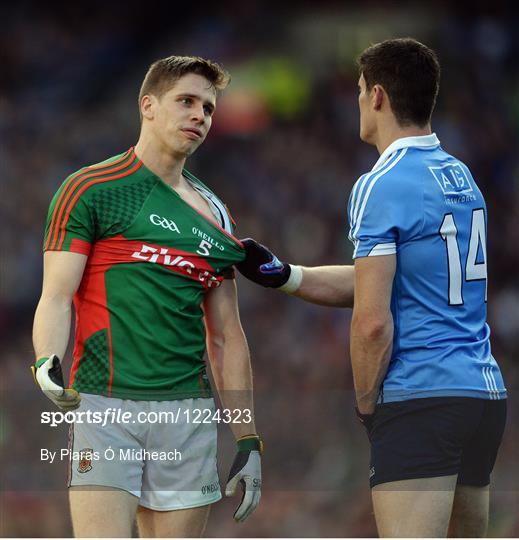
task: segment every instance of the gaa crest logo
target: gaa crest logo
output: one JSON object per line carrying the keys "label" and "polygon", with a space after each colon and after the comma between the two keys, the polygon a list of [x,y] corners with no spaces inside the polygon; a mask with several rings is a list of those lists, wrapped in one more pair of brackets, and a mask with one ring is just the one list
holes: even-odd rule
{"label": "gaa crest logo", "polygon": [[89,472],[92,468],[93,449],[87,448],[79,451],[79,464],[77,469],[79,473],[84,473]]}

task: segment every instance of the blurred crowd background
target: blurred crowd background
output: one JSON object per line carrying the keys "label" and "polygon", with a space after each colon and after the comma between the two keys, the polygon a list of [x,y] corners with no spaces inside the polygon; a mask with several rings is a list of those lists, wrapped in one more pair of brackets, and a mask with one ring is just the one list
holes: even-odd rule
{"label": "blurred crowd background", "polygon": [[[143,2],[73,2],[58,4],[20,1],[1,5],[0,141],[0,335],[2,341],[0,367],[0,536],[68,536],[71,532],[66,503],[64,464],[53,466],[40,462],[40,447],[63,447],[67,431],[41,427],[38,419],[46,400],[34,387],[28,368],[32,360],[31,325],[41,286],[43,229],[49,201],[65,177],[75,170],[126,150],[138,140],[137,94],[147,66],[155,59],[173,54],[199,55],[220,61],[232,74],[232,83],[219,101],[212,131],[202,148],[189,160],[186,167],[212,187],[229,206],[237,222],[239,237],[252,236],[273,248],[283,259],[306,265],[351,263],[351,247],[347,242],[346,201],[354,181],[377,161],[376,150],[358,141],[356,56],[369,44],[391,37],[414,36],[437,50],[442,66],[442,83],[433,126],[445,149],[468,163],[488,203],[489,318],[494,355],[502,367],[511,400],[508,427],[494,475],[490,536],[519,536],[517,393],[519,350],[519,69],[519,20],[511,2],[466,3],[328,2],[273,3],[256,1],[210,3]],[[206,536],[375,536],[368,486],[368,444],[354,418],[352,384],[348,350],[349,310],[335,310],[309,305],[275,291],[259,289],[238,276],[242,319],[253,355],[258,427],[266,442],[263,500],[255,514],[241,527],[230,519],[237,500],[222,502],[213,508]],[[220,431],[221,479],[225,479],[234,452],[230,431],[224,425]]]}

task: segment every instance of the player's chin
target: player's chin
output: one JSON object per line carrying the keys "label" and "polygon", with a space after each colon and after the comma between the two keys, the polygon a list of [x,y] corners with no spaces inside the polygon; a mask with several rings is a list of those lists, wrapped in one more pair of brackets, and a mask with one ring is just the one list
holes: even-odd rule
{"label": "player's chin", "polygon": [[186,158],[193,154],[200,145],[202,143],[198,141],[194,141],[190,143],[186,143],[175,145],[174,152],[172,152],[178,156]]}
{"label": "player's chin", "polygon": [[194,144],[185,149],[185,156],[187,157],[191,155],[197,150],[201,143],[197,143],[199,144]]}
{"label": "player's chin", "polygon": [[184,145],[183,149],[186,155],[187,156],[188,156],[194,153],[202,143],[204,139],[205,138],[201,138],[196,140],[191,141],[187,141]]}

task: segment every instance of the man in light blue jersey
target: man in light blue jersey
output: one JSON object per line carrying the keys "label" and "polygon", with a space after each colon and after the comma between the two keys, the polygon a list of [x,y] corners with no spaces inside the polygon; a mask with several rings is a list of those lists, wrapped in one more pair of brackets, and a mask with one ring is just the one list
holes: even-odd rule
{"label": "man in light blue jersey", "polygon": [[438,93],[440,70],[435,53],[419,42],[408,38],[389,40],[367,48],[359,58],[360,139],[377,147],[380,157],[372,170],[358,179],[350,196],[348,206],[350,237],[354,245],[354,267],[340,266],[305,268],[281,263],[268,249],[252,240],[245,240],[248,256],[237,268],[247,277],[265,286],[276,287],[313,303],[353,307],[350,345],[358,415],[368,431],[371,444],[370,482],[378,531],[381,536],[425,537],[460,536],[485,536],[488,520],[490,477],[506,421],[506,391],[498,365],[491,354],[486,313],[487,281],[486,204],[467,166],[443,150],[431,127],[431,116]]}

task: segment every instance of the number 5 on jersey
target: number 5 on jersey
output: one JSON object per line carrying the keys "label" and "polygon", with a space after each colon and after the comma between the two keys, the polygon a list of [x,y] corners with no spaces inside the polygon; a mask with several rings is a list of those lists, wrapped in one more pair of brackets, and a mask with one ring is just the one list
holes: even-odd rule
{"label": "number 5 on jersey", "polygon": [[[472,211],[472,221],[468,252],[465,270],[465,282],[487,280],[487,271],[486,232],[484,211],[483,207]],[[457,237],[458,231],[454,219],[453,214],[451,213],[445,215],[438,233],[446,243],[449,279],[449,305],[463,305],[462,282],[462,269],[460,252]],[[482,262],[477,263],[477,256],[480,244],[483,260]],[[487,283],[485,283],[485,302],[487,299]]]}
{"label": "number 5 on jersey", "polygon": [[200,243],[199,248],[195,252],[203,256],[209,256],[209,250],[212,246],[212,244],[206,240],[202,240]]}

